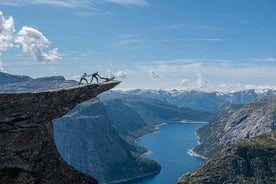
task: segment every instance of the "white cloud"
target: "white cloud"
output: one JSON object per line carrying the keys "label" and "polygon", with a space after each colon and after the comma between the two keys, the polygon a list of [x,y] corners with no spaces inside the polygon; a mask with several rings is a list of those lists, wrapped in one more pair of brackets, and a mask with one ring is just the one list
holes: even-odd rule
{"label": "white cloud", "polygon": [[114,73],[111,72],[111,70],[106,70],[108,77],[109,78],[113,77],[118,78],[126,78],[127,76],[127,72],[123,71],[118,71]]}
{"label": "white cloud", "polygon": [[180,82],[181,86],[189,86],[189,84],[190,80],[188,79],[181,79]]}
{"label": "white cloud", "polygon": [[[123,65],[119,67],[124,71],[127,71],[128,75],[127,79],[122,82],[118,88],[131,89],[141,88],[146,89],[171,89],[188,90],[217,91],[228,92],[232,91],[243,90],[247,84],[253,84],[255,89],[257,87],[261,89],[268,88],[276,89],[275,75],[276,69],[276,65],[273,64],[269,66],[263,63],[255,64],[251,61],[241,64],[237,61],[223,60],[185,59],[173,59],[166,62],[165,60],[161,60],[146,62],[138,62],[131,66]],[[152,81],[149,81],[149,76],[152,76]],[[248,88],[251,86],[246,86]]]}
{"label": "white cloud", "polygon": [[75,8],[80,4],[90,2],[88,1],[84,1],[78,0],[80,1],[68,0],[70,1],[66,0],[68,1],[60,0],[35,0],[31,3],[36,4],[42,4],[51,5],[64,7],[69,8]]}
{"label": "white cloud", "polygon": [[[267,66],[267,63],[254,63],[255,60],[248,61],[247,63],[243,62],[240,65],[238,61],[223,60],[219,60],[189,59],[174,59],[176,60],[158,61],[144,62],[136,63],[137,70],[143,70],[144,72],[148,72],[151,70],[157,73],[165,73],[167,78],[171,80],[162,80],[162,83],[156,84],[161,88],[166,88],[170,87],[173,88],[177,86],[180,88],[189,89],[196,89],[205,90],[209,89],[213,90],[222,89],[228,90],[241,88],[243,86],[249,83],[252,83],[257,86],[263,85],[276,86],[275,80],[276,67],[275,62],[271,62],[269,66]],[[185,79],[189,80],[189,86],[180,84],[186,84],[186,80],[182,81],[181,79]]]}
{"label": "white cloud", "polygon": [[127,74],[126,72],[122,71],[118,71],[116,72],[112,75],[116,78],[126,78]]}
{"label": "white cloud", "polygon": [[150,70],[149,72],[152,79],[153,80],[158,80],[163,78],[160,74],[153,70]]}
{"label": "white cloud", "polygon": [[75,75],[71,77],[73,80],[79,81],[81,77],[80,75]]}
{"label": "white cloud", "polygon": [[1,5],[12,6],[20,6],[22,3],[22,1],[18,0],[1,0],[0,3]]}
{"label": "white cloud", "polygon": [[272,57],[268,57],[264,58],[259,58],[255,59],[256,61],[265,62],[276,62],[276,58]]}
{"label": "white cloud", "polygon": [[80,8],[89,7],[97,1],[95,0],[35,0],[31,1],[13,0],[1,0],[0,3],[0,4],[8,6],[18,6],[35,5],[46,5],[57,6],[67,8]]}
{"label": "white cloud", "polygon": [[35,59],[36,60],[42,62],[47,62],[52,61],[58,58],[58,49],[56,48],[47,52],[42,52],[42,48],[48,47],[50,44],[50,42],[42,33],[35,29],[30,27],[25,26],[21,28],[21,30],[15,36],[15,31],[13,18],[11,16],[7,19],[5,19],[2,12],[0,10],[0,49],[1,51],[5,51],[10,47],[15,47],[19,46],[13,44],[20,44],[22,47],[24,52],[26,52],[30,51]]}
{"label": "white cloud", "polygon": [[218,38],[202,38],[197,40],[202,41],[215,42],[220,42],[225,40]]}
{"label": "white cloud", "polygon": [[13,18],[11,17],[10,17],[7,19],[5,19],[2,12],[0,10],[0,50],[4,51],[8,50],[6,49],[12,45],[13,37],[13,35],[15,31]]}
{"label": "white cloud", "polygon": [[198,74],[198,78],[195,83],[195,88],[202,89],[202,88],[206,88],[207,86],[207,80],[203,78],[201,74]]}
{"label": "white cloud", "polygon": [[23,46],[23,51],[26,52],[30,51],[35,59],[38,61],[43,62],[49,62],[54,60],[58,58],[58,52],[57,48],[56,48],[52,50],[48,51],[48,53],[43,52],[41,49],[47,47],[50,43],[50,42],[42,33],[35,29],[30,27],[24,26],[18,33],[15,42],[21,44],[22,48]]}
{"label": "white cloud", "polygon": [[1,0],[0,4],[10,6],[15,6],[34,5],[46,5],[62,7],[66,8],[85,9],[94,9],[96,5],[95,4],[110,3],[119,4],[117,5],[124,6],[137,6],[142,7],[147,5],[148,3],[147,4],[146,0],[35,0],[27,2],[26,1],[18,0]]}
{"label": "white cloud", "polygon": [[4,70],[2,61],[0,59],[0,72],[3,72]]}
{"label": "white cloud", "polygon": [[146,0],[106,0],[109,2],[117,4],[123,6],[138,6],[143,7],[141,6],[146,6],[147,4]]}
{"label": "white cloud", "polygon": [[199,30],[212,32],[223,31],[227,31],[224,28],[211,25],[203,25],[205,24],[201,25],[199,24],[197,25],[181,23],[176,23],[178,24],[173,24],[164,26],[165,29],[182,30],[190,29],[191,30]]}

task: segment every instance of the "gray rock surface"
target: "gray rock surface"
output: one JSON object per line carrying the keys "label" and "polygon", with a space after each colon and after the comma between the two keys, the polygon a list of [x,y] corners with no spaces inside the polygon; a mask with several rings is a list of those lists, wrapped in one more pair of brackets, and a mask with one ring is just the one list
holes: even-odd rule
{"label": "gray rock surface", "polygon": [[[160,165],[153,161],[145,158],[141,158],[134,145],[127,141],[114,126],[109,117],[102,102],[95,98],[81,104],[68,113],[64,117],[54,120],[54,130],[55,142],[59,152],[65,160],[77,169],[96,178],[101,183],[118,183],[124,181],[128,181],[160,172]],[[113,107],[117,109],[121,107]]]}
{"label": "gray rock surface", "polygon": [[270,95],[272,96],[267,96],[250,103],[243,105],[235,105],[230,107],[226,109],[219,115],[218,119],[207,125],[201,128],[197,132],[200,138],[200,144],[193,150],[204,156],[210,156],[222,148],[231,141],[243,139],[253,137],[276,129],[276,95]]}
{"label": "gray rock surface", "polygon": [[57,151],[53,139],[53,129],[51,120],[63,116],[71,109],[78,104],[94,97],[101,93],[110,89],[119,84],[118,80],[109,82],[88,85],[81,85],[63,89],[58,89],[38,92],[6,93],[0,93],[0,183],[98,183],[95,179],[81,173],[70,166],[62,160]]}
{"label": "gray rock surface", "polygon": [[228,145],[220,152],[216,154],[204,162],[198,167],[193,171],[179,178],[176,184],[228,184],[233,183],[238,184],[242,184],[246,183],[251,184],[272,184],[276,183],[276,131],[271,131],[270,133],[264,134],[253,138],[237,141],[232,143]]}

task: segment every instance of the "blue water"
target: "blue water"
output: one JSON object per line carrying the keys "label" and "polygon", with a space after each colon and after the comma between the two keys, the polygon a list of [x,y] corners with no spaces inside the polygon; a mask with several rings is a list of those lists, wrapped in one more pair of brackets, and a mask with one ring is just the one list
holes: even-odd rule
{"label": "blue water", "polygon": [[174,183],[179,177],[188,172],[192,170],[204,160],[201,158],[190,156],[188,153],[189,150],[197,145],[197,138],[195,135],[195,131],[199,128],[205,124],[201,123],[187,123],[173,122],[159,127],[159,131],[156,133],[150,134],[141,138],[137,142],[138,144],[145,147],[151,151],[151,154],[145,154],[144,157],[154,160],[160,164],[162,168],[160,173],[154,176],[148,177],[140,180],[135,183],[140,184],[167,184]]}

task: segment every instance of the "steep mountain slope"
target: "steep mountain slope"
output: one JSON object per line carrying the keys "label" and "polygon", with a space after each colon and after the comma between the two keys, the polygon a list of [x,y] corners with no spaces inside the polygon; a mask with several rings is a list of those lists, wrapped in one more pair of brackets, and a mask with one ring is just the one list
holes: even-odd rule
{"label": "steep mountain slope", "polygon": [[100,100],[90,100],[79,105],[64,117],[56,120],[54,124],[55,132],[55,140],[59,151],[65,160],[78,169],[97,178],[100,182],[107,183],[112,183],[140,178],[160,171],[160,166],[156,163],[147,159],[141,158],[140,154],[145,151],[135,144],[135,139],[154,130],[156,125],[168,120],[180,120],[185,119],[200,120],[204,120],[213,116],[208,113],[186,109],[179,108],[169,104],[163,100],[147,97],[138,97],[134,95],[113,94],[104,94],[99,96]]}
{"label": "steep mountain slope", "polygon": [[234,105],[226,109],[219,115],[218,119],[207,125],[199,129],[197,133],[200,138],[200,144],[193,150],[196,152],[204,156],[210,156],[222,148],[228,143],[234,140],[242,139],[256,136],[276,129],[276,94],[271,96],[267,96],[250,103],[243,105]]}
{"label": "steep mountain slope", "polygon": [[272,131],[272,132],[265,134],[256,137],[235,142],[228,145],[220,152],[216,154],[203,163],[197,168],[193,171],[181,177],[175,184],[197,184],[208,183],[212,184],[235,183],[239,184],[243,183],[266,184],[272,184],[276,183],[276,131]]}
{"label": "steep mountain slope", "polygon": [[194,110],[187,108],[181,108],[171,104],[162,98],[138,96],[139,95],[132,95],[112,92],[110,93],[106,93],[99,96],[101,100],[105,105],[108,114],[110,118],[113,123],[120,131],[124,135],[135,139],[140,136],[148,133],[154,129],[156,125],[160,124],[167,121],[181,120],[200,121],[211,121],[216,117],[212,114],[201,110]]}
{"label": "steep mountain slope", "polygon": [[135,147],[127,142],[112,126],[107,114],[102,103],[98,100],[91,100],[84,103],[79,106],[72,112],[66,115],[65,117],[55,120],[55,133],[56,143],[59,151],[65,160],[79,170],[93,176],[103,183],[113,183],[121,181],[134,179],[146,176],[150,174],[157,173],[160,171],[160,166],[153,161],[147,159],[141,158],[137,152]]}

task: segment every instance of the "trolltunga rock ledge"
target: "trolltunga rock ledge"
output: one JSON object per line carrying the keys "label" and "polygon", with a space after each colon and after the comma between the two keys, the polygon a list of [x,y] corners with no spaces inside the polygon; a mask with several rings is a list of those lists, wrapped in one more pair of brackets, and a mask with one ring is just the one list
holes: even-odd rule
{"label": "trolltunga rock ledge", "polygon": [[73,168],[63,161],[58,152],[54,143],[53,134],[52,120],[64,115],[75,106],[82,102],[95,97],[99,94],[112,88],[119,84],[119,81],[111,81],[107,82],[87,85],[81,85],[68,88],[37,92],[15,93],[0,93],[0,183],[97,183],[97,181],[91,177],[81,173]]}

